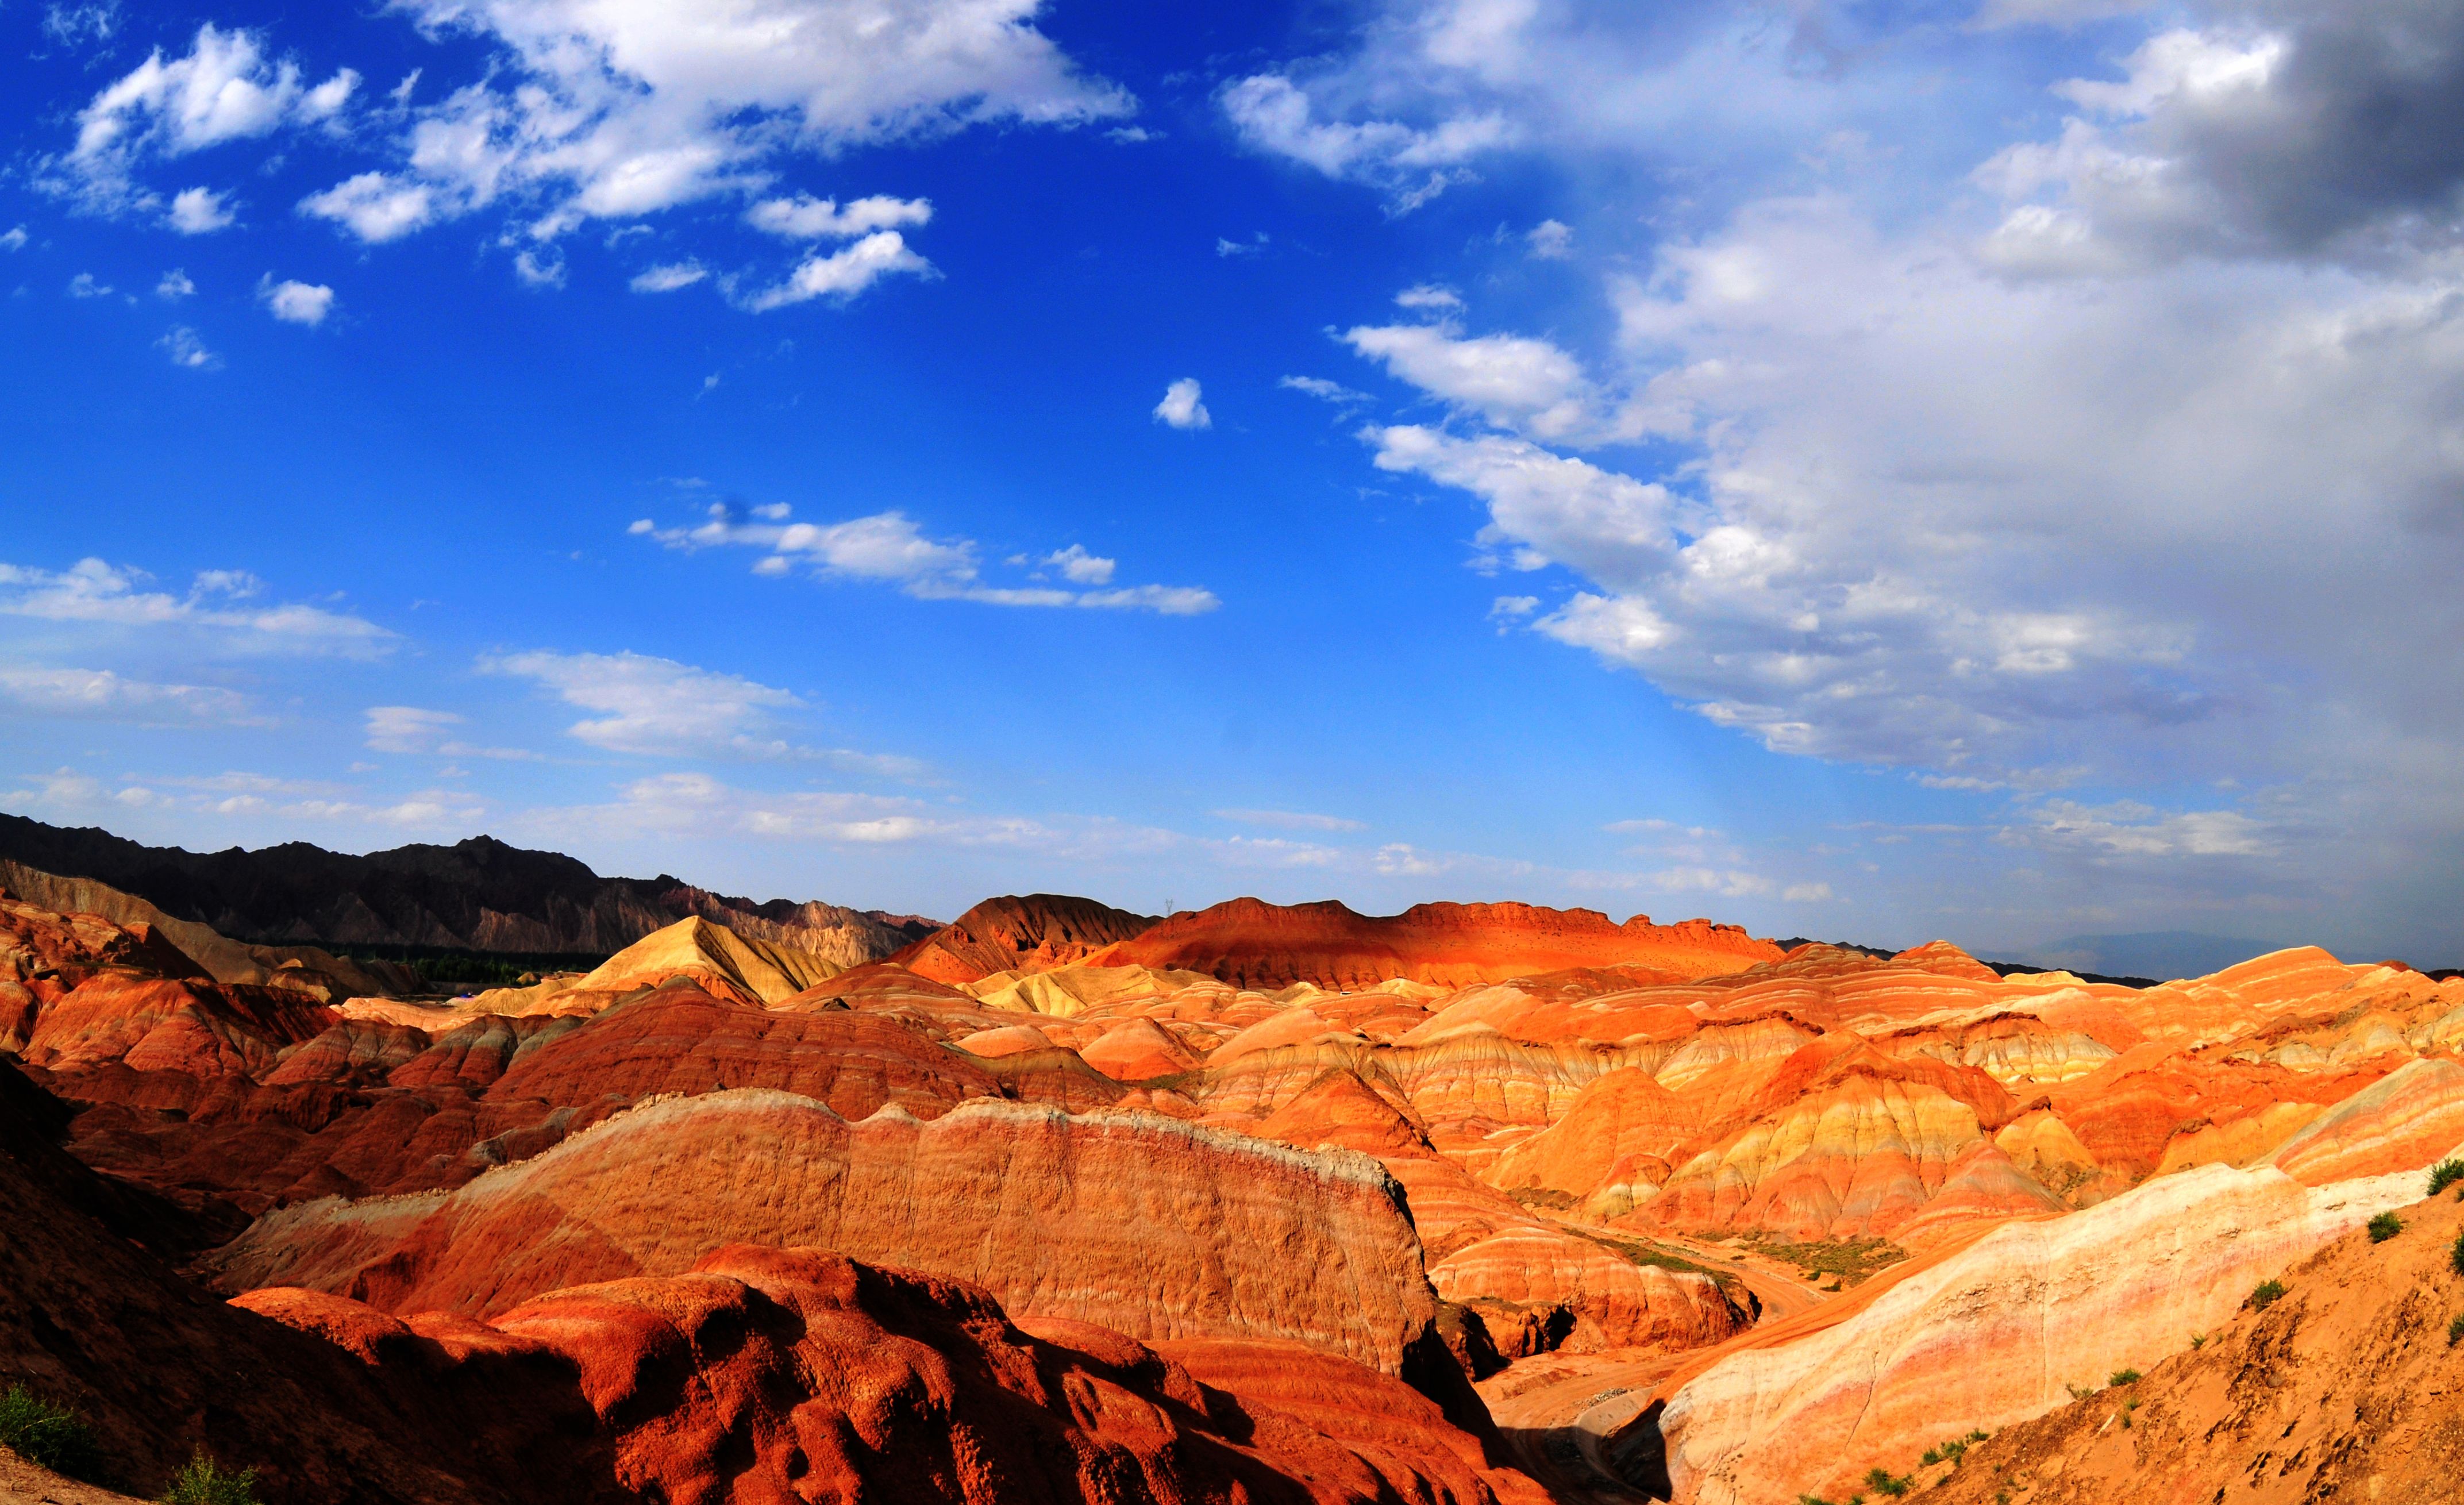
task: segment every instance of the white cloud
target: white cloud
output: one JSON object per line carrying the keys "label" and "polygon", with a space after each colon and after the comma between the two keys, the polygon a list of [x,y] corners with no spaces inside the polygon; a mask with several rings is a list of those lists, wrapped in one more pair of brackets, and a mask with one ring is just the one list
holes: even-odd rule
{"label": "white cloud", "polygon": [[[783,505],[758,509],[761,520],[750,520],[740,510],[721,502],[713,506],[706,521],[690,528],[660,529],[646,519],[627,526],[629,535],[649,537],[669,548],[688,550],[717,545],[752,546],[768,551],[754,567],[757,574],[779,577],[802,568],[823,578],[891,584],[916,598],[964,600],[999,606],[1144,610],[1169,615],[1195,615],[1213,610],[1221,602],[1203,587],[1139,586],[1083,590],[1038,586],[1001,587],[981,581],[978,546],[972,540],[932,540],[903,512],[892,511],[828,524],[788,522]],[[1106,585],[1115,564],[1075,544],[1044,559],[1046,565],[1064,569],[1074,584]],[[1091,578],[1100,565],[1104,579]]]}
{"label": "white cloud", "polygon": [[1064,577],[1075,584],[1092,586],[1109,585],[1115,571],[1116,562],[1111,559],[1091,555],[1081,545],[1073,543],[1066,548],[1045,557],[1043,564],[1060,571]]}
{"label": "white cloud", "polygon": [[1319,400],[1341,406],[1352,406],[1373,402],[1369,395],[1328,379],[1287,375],[1279,380],[1278,386],[1283,388],[1299,391]]}
{"label": "white cloud", "polygon": [[182,234],[193,235],[212,232],[229,227],[235,222],[235,215],[222,194],[203,187],[194,187],[178,192],[171,200],[167,219],[170,228]]}
{"label": "white cloud", "polygon": [[762,312],[825,297],[845,301],[864,292],[886,276],[908,275],[930,278],[939,276],[929,261],[908,249],[902,235],[896,231],[879,231],[828,255],[812,254],[791,271],[785,281],[751,296],[742,305],[752,311]]}
{"label": "white cloud", "polygon": [[1396,295],[1395,304],[1409,310],[1445,312],[1461,311],[1465,306],[1461,295],[1451,288],[1434,284],[1419,284],[1405,289]]}
{"label": "white cloud", "polygon": [[555,693],[568,705],[598,714],[567,728],[572,737],[609,751],[639,754],[700,754],[731,757],[787,758],[797,750],[776,731],[777,713],[803,705],[791,693],[743,678],[631,652],[611,654],[536,652],[483,659],[482,670],[531,679]]}
{"label": "white cloud", "polygon": [[2028,810],[2030,825],[2006,829],[2001,836],[2013,844],[2079,850],[2102,857],[2263,857],[2273,853],[2277,846],[2266,825],[2238,810],[2161,811],[2141,803],[2125,801],[2097,808],[2068,801],[2047,800]]}
{"label": "white cloud", "polygon": [[1571,257],[1573,233],[1571,227],[1555,219],[1546,219],[1528,232],[1525,237],[1529,255],[1535,259],[1566,259]]}
{"label": "white cloud", "polygon": [[0,664],[0,696],[38,715],[172,724],[206,722],[246,724],[255,721],[243,696],[222,688],[132,680],[106,670],[40,668]]}
{"label": "white cloud", "polygon": [[200,337],[193,328],[184,325],[173,327],[156,342],[156,346],[164,351],[174,365],[191,369],[212,369],[221,366],[220,358],[205,346]]}
{"label": "white cloud", "polygon": [[[99,92],[77,117],[77,140],[69,152],[51,163],[47,184],[98,212],[149,211],[161,205],[160,195],[138,185],[133,174],[147,159],[178,157],[234,141],[266,137],[286,126],[326,121],[344,107],[359,76],[344,68],[318,86],[308,87],[296,61],[269,59],[257,35],[248,31],[225,31],[209,22],[199,28],[187,54],[169,59],[157,48],[143,64]],[[196,233],[229,222],[216,195],[198,188],[174,199],[170,222],[183,232]]]}
{"label": "white cloud", "polygon": [[42,25],[43,33],[55,42],[64,46],[76,46],[88,39],[98,42],[107,41],[118,28],[120,19],[116,2],[80,5],[53,4],[46,8]]}
{"label": "white cloud", "polygon": [[1836,897],[1831,885],[1825,881],[1789,885],[1782,891],[1781,897],[1784,902],[1829,902]]}
{"label": "white cloud", "polygon": [[335,299],[333,288],[293,280],[273,282],[270,277],[259,284],[259,298],[276,320],[314,327],[322,322],[331,311]]}
{"label": "white cloud", "polygon": [[403,180],[379,171],[366,171],[299,201],[299,212],[340,223],[363,242],[374,244],[393,240],[434,222],[441,215],[439,191],[429,185]]}
{"label": "white cloud", "polygon": [[174,301],[195,294],[196,285],[182,269],[174,268],[165,274],[156,286],[156,296],[167,301]]}
{"label": "white cloud", "polygon": [[878,231],[924,225],[933,217],[933,207],[928,199],[904,200],[879,195],[854,200],[843,207],[828,199],[818,199],[808,194],[759,201],[747,210],[746,222],[754,227],[780,237],[804,240],[850,239]]}
{"label": "white cloud", "polygon": [[458,713],[399,705],[368,707],[365,713],[364,744],[372,750],[402,754],[432,754],[456,758],[473,757],[502,761],[538,761],[539,756],[525,749],[474,745],[457,739],[451,730],[465,722]]}
{"label": "white cloud", "polygon": [[23,225],[18,225],[4,232],[0,232],[0,249],[13,253],[23,248],[28,242],[28,234]]}
{"label": "white cloud", "polygon": [[1379,187],[1397,211],[1408,211],[1464,179],[1461,164],[1511,144],[1516,133],[1503,115],[1491,112],[1452,116],[1421,129],[1389,118],[1352,122],[1321,118],[1309,93],[1285,75],[1269,73],[1243,77],[1224,87],[1220,103],[1245,144],[1253,149],[1300,162],[1331,177],[1351,179]]}
{"label": "white cloud", "polygon": [[239,604],[257,590],[253,578],[232,570],[201,572],[185,597],[140,588],[147,575],[91,557],[61,572],[0,563],[0,613],[60,622],[77,622],[131,628],[181,628],[209,631],[241,647],[363,654],[385,652],[395,634],[362,618],[307,605],[246,606]]}
{"label": "white cloud", "polygon": [[1366,824],[1360,821],[1322,814],[1267,809],[1225,808],[1211,811],[1219,818],[1243,824],[1287,830],[1337,832],[1352,832],[1367,830]]}
{"label": "white cloud", "polygon": [[678,290],[704,280],[710,275],[697,261],[688,260],[683,262],[656,265],[635,276],[629,282],[631,290],[638,293],[661,293]]}
{"label": "white cloud", "polygon": [[1593,434],[1601,424],[1595,412],[1600,399],[1576,360],[1547,341],[1503,335],[1464,338],[1441,325],[1355,326],[1341,337],[1356,353],[1381,363],[1391,374],[1463,410],[1542,439],[1573,439]]}
{"label": "white cloud", "polygon": [[1196,378],[1182,378],[1170,383],[1164,396],[1152,412],[1155,419],[1180,431],[1199,431],[1211,428],[1211,415],[1202,401],[1200,384]]}
{"label": "white cloud", "polygon": [[[1040,0],[787,0],[683,8],[639,0],[407,0],[403,7],[431,33],[473,34],[495,47],[502,73],[418,111],[400,144],[402,167],[310,209],[373,239],[513,199],[536,213],[531,232],[549,237],[588,219],[626,219],[724,194],[758,191],[771,185],[780,160],[799,153],[831,155],[850,146],[937,137],[980,122],[1075,125],[1130,114],[1135,102],[1115,85],[1085,76],[1031,23]],[[921,223],[904,200],[860,200],[846,212],[877,215],[884,204]]]}
{"label": "white cloud", "polygon": [[76,275],[68,285],[69,296],[77,299],[90,299],[109,296],[114,290],[112,286],[102,282],[92,274],[82,272]]}
{"label": "white cloud", "polygon": [[430,751],[451,734],[451,729],[464,720],[455,713],[407,706],[374,706],[365,711],[365,745],[374,750],[392,753],[419,753]]}
{"label": "white cloud", "polygon": [[517,252],[512,260],[517,278],[526,285],[536,288],[562,288],[566,279],[566,266],[561,254],[550,249],[526,248]]}

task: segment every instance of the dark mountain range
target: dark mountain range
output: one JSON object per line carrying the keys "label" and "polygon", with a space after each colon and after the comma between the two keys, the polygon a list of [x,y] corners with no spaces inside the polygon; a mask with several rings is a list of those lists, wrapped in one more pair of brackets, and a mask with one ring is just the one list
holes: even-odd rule
{"label": "dark mountain range", "polygon": [[145,846],[94,828],[65,829],[0,813],[0,858],[66,877],[88,877],[141,897],[171,917],[205,924],[239,941],[328,946],[395,946],[507,953],[609,954],[678,919],[696,915],[775,942],[813,951],[850,966],[876,960],[934,932],[934,922],[811,901],[753,901],[712,893],[667,874],[649,879],[604,877],[571,856],[517,848],[484,835],[450,846],[411,845],[358,856],[301,843],[205,853]]}

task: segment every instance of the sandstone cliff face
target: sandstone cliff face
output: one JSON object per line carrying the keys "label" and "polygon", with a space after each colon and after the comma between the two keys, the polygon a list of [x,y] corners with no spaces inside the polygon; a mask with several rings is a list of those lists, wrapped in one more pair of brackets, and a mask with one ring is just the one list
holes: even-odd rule
{"label": "sandstone cliff face", "polygon": [[558,1286],[684,1272],[707,1250],[732,1242],[809,1245],[980,1284],[1022,1314],[1093,1322],[1142,1339],[1248,1337],[1296,1340],[1395,1373],[1426,1339],[1436,1312],[1401,1193],[1375,1162],[1346,1154],[1306,1155],[1141,1115],[1083,1118],[1021,1105],[981,1101],[925,1124],[892,1108],[853,1125],[818,1102],[770,1091],[731,1091],[638,1108],[530,1161],[495,1171],[454,1192],[358,1204],[316,1202],[272,1213],[215,1257],[220,1280],[233,1289],[294,1284],[350,1295],[385,1309],[496,1313]]}

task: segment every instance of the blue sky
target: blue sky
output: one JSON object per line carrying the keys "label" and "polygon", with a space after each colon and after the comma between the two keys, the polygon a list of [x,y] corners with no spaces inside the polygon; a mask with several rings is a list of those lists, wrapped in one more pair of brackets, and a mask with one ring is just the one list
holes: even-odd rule
{"label": "blue sky", "polygon": [[[2082,0],[1637,7],[1499,0],[1163,9],[1006,0],[738,0],[680,16],[648,0],[433,0],[337,11],[13,3],[1,11],[0,306],[0,808],[199,848],[302,839],[350,851],[489,831],[622,872],[946,916],[989,892],[1060,888],[1147,910],[1252,893],[1391,910],[1425,898],[1522,898],[1902,944],[1942,934],[1997,953],[2077,933],[2181,929],[2453,962],[2464,327],[2456,218],[2464,31],[2431,7]],[[2356,138],[2350,100],[2395,98],[2394,123]]]}

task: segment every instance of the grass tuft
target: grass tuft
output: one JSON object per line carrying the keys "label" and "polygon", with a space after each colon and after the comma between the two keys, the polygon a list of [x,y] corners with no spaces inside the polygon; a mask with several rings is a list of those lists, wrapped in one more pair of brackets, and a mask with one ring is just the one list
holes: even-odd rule
{"label": "grass tuft", "polygon": [[[2287,1289],[2280,1280],[2269,1279],[2258,1284],[2253,1291],[2246,1303],[2252,1311],[2263,1312],[2285,1295]],[[2460,1268],[2464,1268],[2464,1245],[2459,1245],[2458,1260]]]}
{"label": "grass tuft", "polygon": [[1868,1471],[1864,1481],[1869,1488],[1885,1496],[1897,1497],[1908,1494],[1913,1486],[1913,1477],[1909,1475],[1893,1475],[1886,1469],[1876,1467]]}
{"label": "grass tuft", "polygon": [[2450,1185],[2464,1181],[2464,1159],[2449,1158],[2439,1162],[2431,1169],[2428,1195],[2433,1198]]}
{"label": "grass tuft", "polygon": [[0,1444],[45,1469],[71,1477],[92,1480],[99,1459],[99,1450],[93,1429],[73,1407],[53,1404],[19,1384],[12,1384],[0,1394]]}
{"label": "grass tuft", "polygon": [[2113,1386],[2125,1386],[2137,1383],[2142,1377],[2141,1372],[2133,1368],[2126,1367],[2113,1372],[2109,1377],[2108,1383]]}
{"label": "grass tuft", "polygon": [[2464,1341],[2464,1316],[2459,1316],[2451,1322],[2448,1339],[2451,1347],[2454,1346],[2460,1341]]}
{"label": "grass tuft", "polygon": [[259,1505],[253,1487],[257,1475],[253,1468],[234,1472],[228,1471],[200,1448],[158,1500],[158,1505]]}
{"label": "grass tuft", "polygon": [[2368,1235],[2374,1244],[2387,1242],[2399,1234],[2404,1228],[2404,1222],[2392,1211],[2384,1211],[2370,1218],[2366,1226]]}

